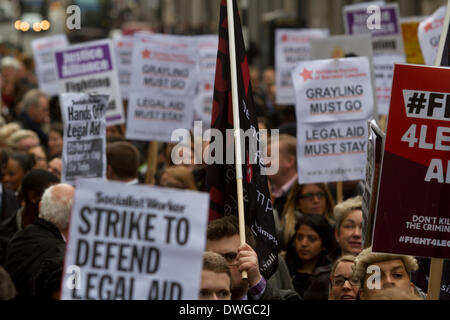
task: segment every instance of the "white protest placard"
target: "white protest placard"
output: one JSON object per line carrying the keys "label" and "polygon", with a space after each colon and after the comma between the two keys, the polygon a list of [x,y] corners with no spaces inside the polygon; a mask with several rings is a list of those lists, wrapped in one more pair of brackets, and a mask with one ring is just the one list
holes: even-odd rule
{"label": "white protest placard", "polygon": [[297,146],[298,178],[300,183],[304,184],[311,183],[334,182],[341,181],[360,180],[364,179],[365,174],[367,139],[367,120],[359,120],[357,121],[348,121],[324,123],[302,123],[298,124],[297,135]]}
{"label": "white protest placard", "polygon": [[63,182],[74,183],[76,179],[83,178],[104,178],[106,174],[106,130],[105,111],[107,107],[108,100],[108,96],[104,95],[99,95],[79,93],[67,93],[60,96],[61,113],[64,126],[61,179]]}
{"label": "white protest placard", "polygon": [[327,38],[329,34],[329,29],[276,29],[275,34],[275,61],[276,83],[277,90],[276,93],[276,103],[282,105],[295,104],[295,96],[294,89],[290,72],[296,65],[298,62],[310,60],[311,56],[310,40],[317,38]]}
{"label": "white protest placard", "polygon": [[366,2],[353,5],[344,6],[343,10],[344,22],[346,33],[351,35],[356,34],[371,34],[374,53],[376,54],[391,53],[404,54],[404,47],[399,14],[399,8],[397,3],[384,4],[383,2]]}
{"label": "white protest placard", "polygon": [[374,72],[375,84],[376,88],[377,106],[378,114],[383,115],[387,115],[389,110],[391,92],[394,67],[395,63],[406,63],[406,59],[405,55],[392,54],[380,55],[373,56]]}
{"label": "white protest placard", "polygon": [[[206,226],[208,217],[209,195],[205,193],[144,186],[132,186],[119,183],[81,180],[77,183],[70,224],[69,236],[66,253],[61,299],[66,300],[88,299],[111,300],[197,300],[201,278],[202,260],[206,238]],[[73,280],[78,275],[79,283]]]}
{"label": "white protest placard", "polygon": [[123,105],[118,79],[117,66],[112,41],[110,40],[98,40],[100,41],[87,42],[77,45],[68,47],[67,49],[55,52],[59,84],[59,93],[73,92],[94,93],[105,94],[109,96],[109,100],[106,115],[107,126],[112,125],[121,124],[125,121]]}
{"label": "white protest placard", "polygon": [[36,39],[31,42],[31,46],[35,63],[36,73],[40,90],[51,96],[59,94],[59,87],[54,52],[58,50],[66,48],[69,44],[67,36],[63,34],[62,34]]}
{"label": "white protest placard", "polygon": [[374,110],[372,83],[369,61],[367,57],[354,57],[350,58],[317,60],[301,62],[291,72],[294,84],[296,97],[296,102],[297,122],[310,123],[362,119],[370,118],[373,114]]}
{"label": "white protest placard", "polygon": [[214,87],[216,67],[218,44],[218,35],[203,35],[194,37],[197,39],[197,44],[199,55],[199,76],[197,84],[196,101],[194,108],[194,120],[201,120],[204,128],[210,128],[211,124],[213,99],[214,95]]}
{"label": "white protest placard", "polygon": [[438,9],[429,17],[422,21],[419,25],[418,32],[418,36],[421,49],[424,60],[426,65],[434,65],[436,56],[443,27],[446,13],[446,6],[443,6]]}
{"label": "white protest placard", "polygon": [[172,133],[175,129],[191,129],[193,120],[195,97],[197,85],[198,63],[198,51],[187,48],[178,49],[169,45],[159,46],[146,41],[134,41],[132,81],[133,86],[129,101],[126,139],[150,141],[170,142]]}
{"label": "white protest placard", "polygon": [[133,41],[133,36],[119,36],[114,38],[114,45],[116,57],[118,73],[121,93],[123,99],[128,99],[129,92],[131,88],[131,71],[132,63]]}

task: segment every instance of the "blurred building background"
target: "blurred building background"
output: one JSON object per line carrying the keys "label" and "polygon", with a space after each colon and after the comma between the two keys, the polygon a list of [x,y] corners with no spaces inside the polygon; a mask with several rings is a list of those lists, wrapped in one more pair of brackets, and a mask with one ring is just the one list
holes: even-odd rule
{"label": "blurred building background", "polygon": [[[115,29],[130,28],[146,26],[156,32],[183,34],[217,33],[220,4],[220,0],[28,0],[34,3],[43,3],[47,6],[49,19],[52,27],[46,34],[53,34],[67,32],[71,42],[75,42],[108,36]],[[244,34],[251,63],[262,68],[273,63],[273,36],[275,28],[329,28],[332,35],[344,33],[342,9],[344,5],[365,1],[351,0],[238,0],[244,30]],[[17,19],[17,8],[20,4],[21,0],[0,0],[0,40],[7,40],[18,44],[28,51],[30,40],[43,35],[35,32],[24,33],[14,30],[13,22]],[[401,17],[430,15],[439,7],[446,4],[447,0],[399,0],[386,2],[399,2]],[[80,6],[82,15],[81,30],[68,32],[65,27],[66,7],[72,4]],[[8,22],[8,14],[11,15],[11,10],[15,11],[13,19]]]}

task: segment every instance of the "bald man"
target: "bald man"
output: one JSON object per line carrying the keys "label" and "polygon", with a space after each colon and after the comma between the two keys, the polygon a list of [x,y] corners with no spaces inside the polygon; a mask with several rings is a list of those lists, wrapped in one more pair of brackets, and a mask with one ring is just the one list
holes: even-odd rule
{"label": "bald man", "polygon": [[50,187],[43,194],[39,209],[39,216],[34,222],[26,227],[12,238],[7,247],[5,268],[9,273],[17,288],[19,298],[40,298],[37,293],[42,292],[41,286],[47,284],[42,282],[42,271],[49,262],[60,261],[60,272],[62,272],[62,266],[68,234],[70,217],[74,195],[74,188],[66,184],[58,184]]}

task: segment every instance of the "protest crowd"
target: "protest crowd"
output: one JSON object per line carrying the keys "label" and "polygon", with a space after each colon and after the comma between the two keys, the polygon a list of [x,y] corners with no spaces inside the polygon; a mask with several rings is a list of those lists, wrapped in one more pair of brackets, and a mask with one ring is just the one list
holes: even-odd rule
{"label": "protest crowd", "polygon": [[[209,144],[204,140],[200,151],[191,144],[180,151],[190,160],[175,164],[173,154],[179,153],[177,141],[153,143],[156,139],[136,139],[137,133],[127,135],[129,122],[114,123],[103,122],[105,147],[94,151],[104,152],[104,171],[97,178],[103,181],[120,183],[124,189],[152,185],[159,188],[174,201],[178,190],[209,193],[212,201],[203,241],[204,245],[201,256],[198,290],[198,299],[233,300],[426,300],[431,259],[420,255],[390,254],[377,252],[364,236],[365,169],[358,179],[340,181],[302,182],[298,162],[309,157],[299,159],[299,139],[304,139],[294,100],[287,104],[277,101],[277,69],[273,66],[260,69],[250,63],[248,71],[252,104],[250,111],[259,128],[268,130],[269,135],[264,142],[270,156],[276,149],[279,155],[276,159],[278,171],[261,179],[267,185],[258,190],[257,200],[266,189],[277,250],[263,262],[258,255],[260,247],[254,225],[245,225],[246,244],[241,244],[238,214],[236,207],[227,212],[223,199],[218,208],[212,192],[224,178],[211,173],[203,155]],[[67,123],[73,120],[84,121],[77,113],[66,114],[61,108],[74,108],[91,96],[63,96],[43,92],[38,79],[34,56],[0,44],[1,98],[0,139],[0,300],[26,299],[55,300],[62,298],[68,243],[75,228],[70,226],[74,214],[77,185],[69,174],[71,157],[66,154],[71,142],[75,148],[84,143],[81,131],[68,131]],[[444,262],[441,299],[448,300],[450,296],[450,271]],[[93,207],[80,210],[85,229],[93,229],[94,211]],[[127,218],[114,217],[114,235],[128,233],[119,227]],[[135,87],[130,95],[121,99],[126,112],[135,96]],[[112,212],[101,214],[97,211],[97,234],[101,217],[113,223]],[[147,270],[152,269],[151,258],[158,255],[148,247]],[[138,232],[131,216],[129,229],[130,239]],[[344,121],[361,121],[365,128],[369,115]],[[373,281],[373,265],[378,268],[381,276]],[[182,268],[184,255],[180,254],[178,265]],[[313,124],[304,121],[301,126],[307,128]],[[274,268],[268,273],[263,263]],[[151,232],[148,218],[145,232]],[[156,156],[149,157],[152,147]],[[131,208],[134,200],[126,200]],[[109,227],[105,227],[106,233],[110,237]],[[357,151],[366,156],[367,150]],[[338,82],[349,87],[354,84]],[[202,161],[195,161],[199,153]],[[101,201],[114,201],[106,197]],[[130,270],[136,267],[131,261]],[[246,271],[246,280],[241,276]]]}

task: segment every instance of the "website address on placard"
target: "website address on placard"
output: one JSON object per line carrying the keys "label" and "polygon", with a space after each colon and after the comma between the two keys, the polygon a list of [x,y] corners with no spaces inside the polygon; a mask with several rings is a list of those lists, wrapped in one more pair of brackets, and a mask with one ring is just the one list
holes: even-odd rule
{"label": "website address on placard", "polygon": [[399,238],[399,242],[402,243],[409,243],[414,244],[431,246],[440,247],[450,247],[450,240],[443,240],[427,238],[417,237],[404,236],[400,236]]}

